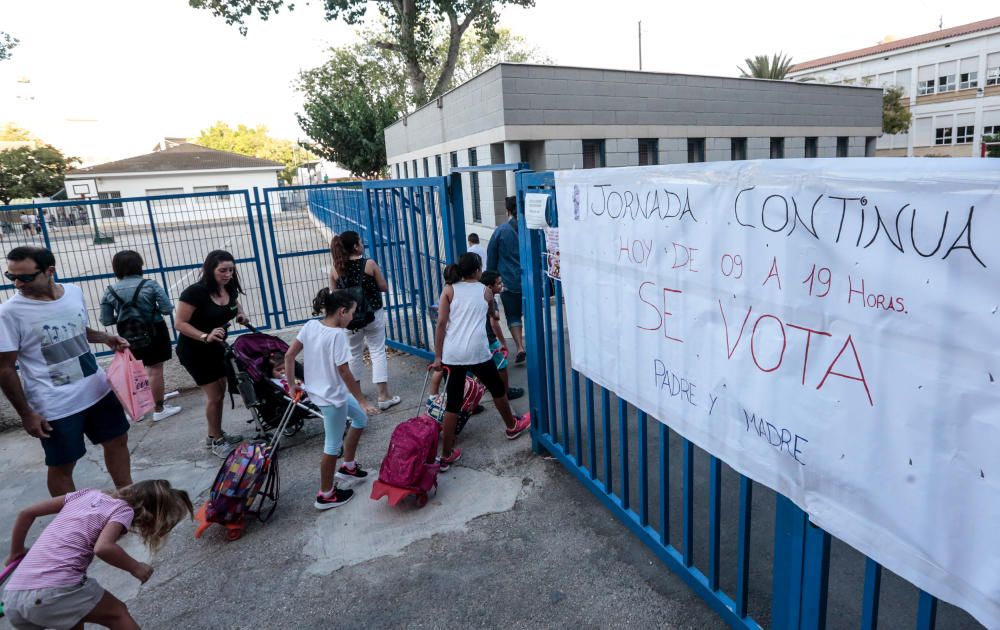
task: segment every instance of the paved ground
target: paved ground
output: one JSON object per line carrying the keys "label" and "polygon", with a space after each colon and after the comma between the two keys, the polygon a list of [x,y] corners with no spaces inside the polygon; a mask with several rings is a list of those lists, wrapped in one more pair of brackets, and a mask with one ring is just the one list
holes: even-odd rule
{"label": "paved ground", "polygon": [[[322,442],[320,425],[314,423],[286,442],[281,461],[282,494],[276,513],[267,525],[253,524],[242,540],[227,543],[218,527],[194,541],[192,523],[183,523],[153,564],[157,573],[142,588],[129,576],[96,561],[90,573],[126,601],[144,628],[215,628],[352,626],[365,628],[550,627],[722,628],[720,620],[556,463],[531,454],[529,437],[512,442],[503,439],[500,420],[491,412],[473,419],[461,438],[465,454],[461,463],[442,476],[440,492],[426,508],[398,507],[369,500],[366,485],[349,505],[320,514],[310,505],[318,482],[317,461]],[[199,393],[186,393],[179,398],[186,411],[160,425],[136,424],[130,435],[136,479],[165,477],[203,500],[220,462],[198,446],[204,431]],[[20,431],[0,433],[0,501],[17,507],[45,497],[44,473],[38,444]],[[376,471],[393,426],[410,415],[422,378],[422,363],[407,356],[391,359],[392,382],[407,404],[375,419],[362,442],[361,462]],[[102,486],[109,483],[98,450],[92,449],[78,467],[78,486]],[[226,412],[226,430],[241,431],[247,412],[239,406]],[[0,545],[5,545],[15,509],[0,512]],[[128,549],[142,553],[136,540],[128,540]],[[514,371],[515,380],[523,380],[523,368]]]}

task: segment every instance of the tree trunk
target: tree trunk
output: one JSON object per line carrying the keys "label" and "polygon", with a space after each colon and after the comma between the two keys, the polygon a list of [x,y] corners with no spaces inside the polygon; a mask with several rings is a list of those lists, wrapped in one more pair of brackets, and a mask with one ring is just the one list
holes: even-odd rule
{"label": "tree trunk", "polygon": [[453,11],[448,11],[448,16],[450,25],[448,50],[445,62],[440,76],[428,99],[432,100],[442,95],[447,89],[453,77],[459,53],[462,38],[480,9],[475,4],[464,20],[459,24],[457,16]]}

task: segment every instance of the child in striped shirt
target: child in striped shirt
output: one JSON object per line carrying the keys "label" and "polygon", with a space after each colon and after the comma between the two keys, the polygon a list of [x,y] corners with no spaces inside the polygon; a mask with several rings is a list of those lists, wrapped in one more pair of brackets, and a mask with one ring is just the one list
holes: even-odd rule
{"label": "child in striped shirt", "polygon": [[[186,492],[172,488],[167,480],[151,480],[136,483],[109,494],[93,489],[84,489],[38,503],[21,511],[15,522],[11,538],[11,550],[4,566],[20,561],[3,593],[4,612],[12,625],[19,629],[82,627],[82,623],[92,623],[110,627],[139,628],[124,603],[87,576],[87,570],[95,555],[112,566],[128,572],[143,584],[152,576],[153,567],[138,561],[118,545],[118,540],[129,530],[137,532],[152,553],[157,551],[165,541],[167,535],[179,521],[193,515],[193,507]],[[58,514],[42,532],[30,550],[25,547],[26,536],[35,519],[50,514]]]}

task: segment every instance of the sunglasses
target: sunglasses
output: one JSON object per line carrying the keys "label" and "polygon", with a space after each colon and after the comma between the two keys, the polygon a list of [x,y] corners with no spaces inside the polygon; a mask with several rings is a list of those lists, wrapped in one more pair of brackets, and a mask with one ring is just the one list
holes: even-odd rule
{"label": "sunglasses", "polygon": [[43,273],[43,270],[40,270],[33,273],[27,274],[13,274],[8,271],[4,271],[4,276],[11,281],[20,281],[24,283],[28,283],[34,280],[38,275]]}

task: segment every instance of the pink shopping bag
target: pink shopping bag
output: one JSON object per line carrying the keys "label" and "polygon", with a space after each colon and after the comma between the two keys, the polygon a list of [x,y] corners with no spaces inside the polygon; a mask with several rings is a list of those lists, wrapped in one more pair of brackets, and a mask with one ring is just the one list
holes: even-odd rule
{"label": "pink shopping bag", "polygon": [[155,406],[149,381],[143,363],[132,355],[130,350],[126,349],[122,352],[116,353],[107,371],[108,380],[114,392],[133,421],[137,421],[153,410]]}

